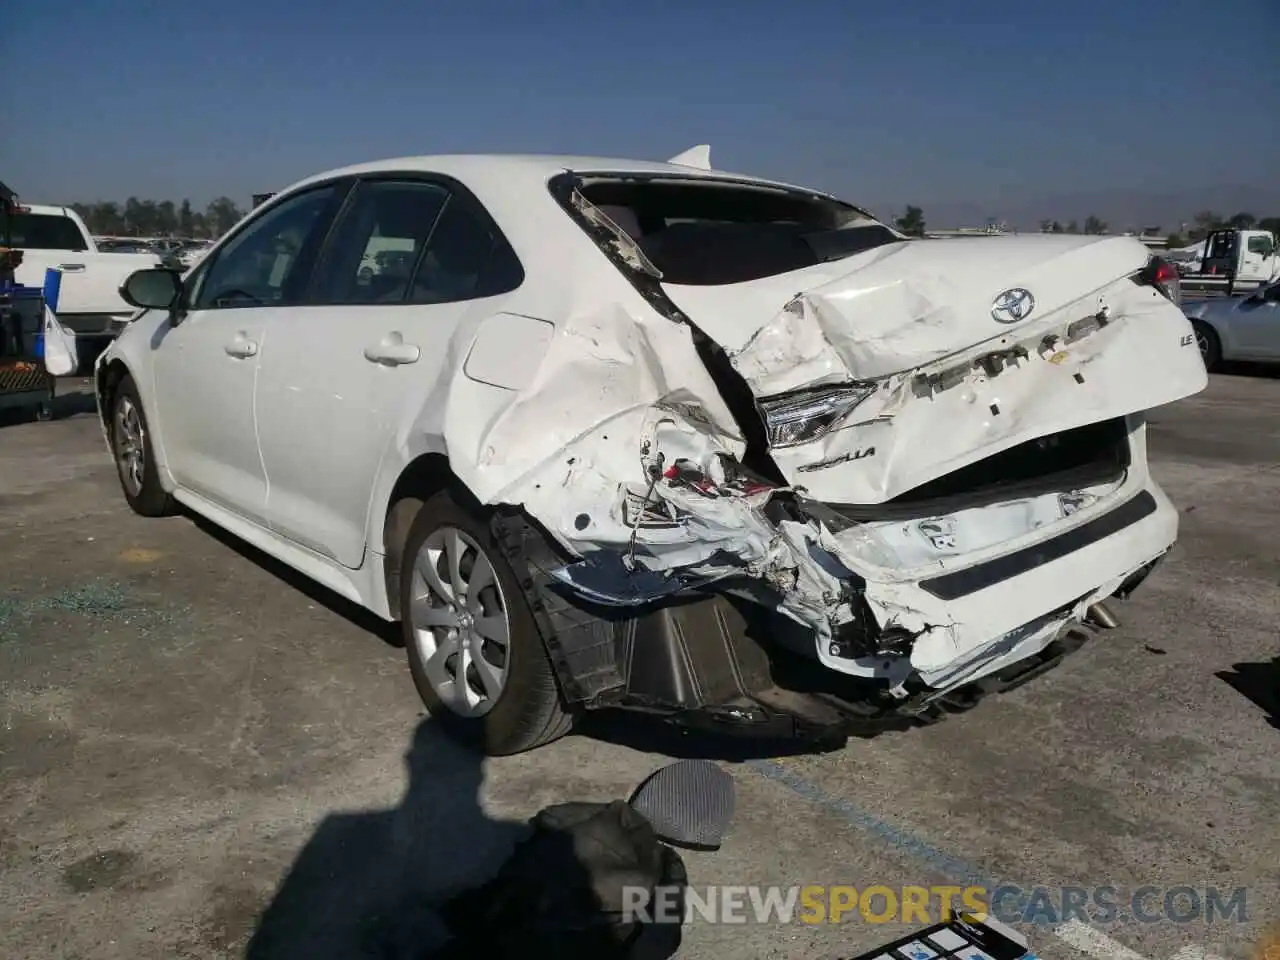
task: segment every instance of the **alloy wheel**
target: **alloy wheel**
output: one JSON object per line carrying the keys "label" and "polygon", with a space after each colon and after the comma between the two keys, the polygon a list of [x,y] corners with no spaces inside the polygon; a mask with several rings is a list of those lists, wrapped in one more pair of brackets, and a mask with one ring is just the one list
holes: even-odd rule
{"label": "alloy wheel", "polygon": [[474,538],[460,528],[445,525],[430,533],[415,557],[411,574],[412,596],[409,614],[415,643],[426,677],[436,695],[453,713],[470,718],[483,716],[493,708],[506,686],[510,651],[510,623],[507,600],[490,558]]}
{"label": "alloy wheel", "polygon": [[141,494],[145,476],[146,438],[139,411],[129,396],[122,396],[117,405],[114,423],[114,437],[117,465],[121,479],[128,493],[135,498]]}

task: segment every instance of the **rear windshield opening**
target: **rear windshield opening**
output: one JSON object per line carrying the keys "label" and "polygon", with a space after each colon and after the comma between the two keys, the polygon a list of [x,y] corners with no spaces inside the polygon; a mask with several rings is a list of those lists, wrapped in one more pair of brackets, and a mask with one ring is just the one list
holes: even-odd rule
{"label": "rear windshield opening", "polygon": [[651,263],[663,274],[663,282],[684,285],[712,285],[745,282],[847,257],[901,239],[891,230],[862,211],[832,199],[799,191],[722,180],[624,176],[583,176],[579,189],[583,196],[631,236]]}

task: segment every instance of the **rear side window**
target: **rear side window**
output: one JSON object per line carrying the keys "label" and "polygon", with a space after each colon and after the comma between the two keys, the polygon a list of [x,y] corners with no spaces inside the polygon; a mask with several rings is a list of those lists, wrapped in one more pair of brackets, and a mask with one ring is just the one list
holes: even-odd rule
{"label": "rear side window", "polygon": [[11,242],[14,247],[35,250],[63,250],[82,252],[87,250],[87,244],[82,233],[73,220],[66,216],[26,213],[16,213],[10,219]]}
{"label": "rear side window", "polygon": [[711,285],[745,282],[851,256],[900,239],[892,230],[859,210],[826,197],[795,190],[707,178],[651,177],[601,174],[582,176],[579,192],[631,237],[668,284]]}
{"label": "rear side window", "polygon": [[488,217],[465,198],[454,195],[443,211],[415,273],[408,301],[415,303],[440,303],[494,296],[515,289],[524,277],[514,253]]}

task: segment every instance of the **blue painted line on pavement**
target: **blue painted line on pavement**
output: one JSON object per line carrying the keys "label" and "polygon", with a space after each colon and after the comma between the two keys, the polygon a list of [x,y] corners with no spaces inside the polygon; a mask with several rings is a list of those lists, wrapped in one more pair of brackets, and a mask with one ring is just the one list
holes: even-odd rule
{"label": "blue painted line on pavement", "polygon": [[928,864],[952,880],[968,886],[981,886],[990,891],[999,887],[985,872],[973,864],[939,849],[906,829],[893,825],[858,807],[847,799],[833,795],[800,775],[773,761],[753,760],[745,764],[766,778],[778,783],[835,814],[859,830],[871,834],[896,849]]}

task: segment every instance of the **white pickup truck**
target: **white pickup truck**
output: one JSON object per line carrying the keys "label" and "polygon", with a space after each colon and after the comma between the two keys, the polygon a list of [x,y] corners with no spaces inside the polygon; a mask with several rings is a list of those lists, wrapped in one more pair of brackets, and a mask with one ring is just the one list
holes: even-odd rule
{"label": "white pickup truck", "polygon": [[23,261],[15,272],[15,280],[24,285],[42,287],[47,268],[58,267],[62,273],[57,309],[59,322],[75,334],[79,342],[109,341],[135,312],[119,295],[119,287],[134,270],[161,265],[160,256],[143,253],[117,253],[100,251],[81,218],[67,207],[24,204],[16,208],[10,219],[11,244],[23,252]]}
{"label": "white pickup truck", "polygon": [[1223,228],[1209,233],[1199,246],[1185,261],[1181,272],[1183,289],[1189,292],[1222,293],[1245,292],[1280,280],[1280,246],[1275,235],[1266,230]]}

